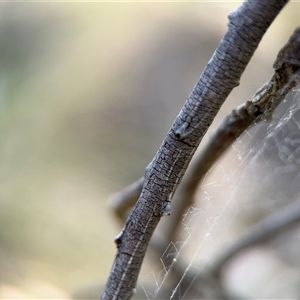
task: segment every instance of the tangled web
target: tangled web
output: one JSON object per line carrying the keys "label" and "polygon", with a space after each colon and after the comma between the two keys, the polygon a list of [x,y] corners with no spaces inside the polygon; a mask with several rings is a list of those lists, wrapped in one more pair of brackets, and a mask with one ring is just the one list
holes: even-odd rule
{"label": "tangled web", "polygon": [[[299,298],[300,268],[300,232],[297,223],[269,239],[249,246],[232,257],[222,268],[219,277],[213,281],[204,280],[210,268],[226,249],[235,243],[242,234],[275,212],[279,212],[292,203],[299,201],[300,183],[300,90],[295,89],[276,110],[271,121],[261,122],[248,130],[232,147],[228,153],[210,170],[198,191],[196,204],[187,211],[182,220],[181,233],[174,242],[170,243],[160,260],[159,267],[152,271],[144,281],[143,288],[148,299],[199,299],[216,297],[216,289],[220,289],[231,297],[259,299]],[[172,275],[175,268],[177,277]]]}

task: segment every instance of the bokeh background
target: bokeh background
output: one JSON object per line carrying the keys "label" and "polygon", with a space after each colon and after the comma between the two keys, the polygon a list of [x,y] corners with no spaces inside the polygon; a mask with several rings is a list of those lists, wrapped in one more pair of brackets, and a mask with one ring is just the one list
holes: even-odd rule
{"label": "bokeh background", "polygon": [[[123,188],[143,175],[144,169],[151,160],[184,102],[226,30],[228,13],[239,6],[241,2],[123,2],[49,2],[31,1],[26,3],[8,1],[0,3],[0,167],[1,184],[0,195],[0,299],[31,299],[35,298],[70,299],[79,292],[105,283],[116,251],[113,239],[120,230],[120,226],[111,212],[107,202],[109,195]],[[255,92],[272,75],[272,65],[278,52],[299,23],[300,4],[292,1],[282,12],[268,31],[241,81],[241,86],[234,91],[222,108],[213,125],[216,126],[229,111],[252,96]],[[148,273],[147,261],[141,277]]]}

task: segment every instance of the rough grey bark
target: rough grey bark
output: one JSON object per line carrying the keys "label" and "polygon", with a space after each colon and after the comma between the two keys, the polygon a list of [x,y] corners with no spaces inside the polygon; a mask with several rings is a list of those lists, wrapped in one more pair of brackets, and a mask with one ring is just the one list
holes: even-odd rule
{"label": "rough grey bark", "polygon": [[[166,229],[166,234],[162,235],[166,238],[167,243],[174,238],[176,231],[176,227],[183,215],[178,213],[191,205],[195,193],[196,187],[201,179],[216,160],[246,129],[254,123],[256,125],[261,121],[271,116],[278,104],[284,100],[288,93],[300,84],[300,26],[294,32],[287,43],[280,51],[273,65],[274,73],[268,82],[261,87],[256,93],[251,100],[246,102],[235,109],[225,118],[189,170],[174,197],[172,205],[172,211],[175,207],[175,219],[173,213],[171,222],[164,222]],[[217,288],[222,284],[217,284],[223,266],[238,253],[246,248],[256,244],[265,242],[274,236],[279,234],[299,221],[300,217],[300,203],[298,201],[274,214],[267,217],[245,233],[240,238],[227,249],[222,249],[217,257],[212,260],[213,264],[199,275],[195,273],[191,272],[185,273],[185,269],[183,261],[181,263],[170,261],[169,264],[173,263],[168,276],[171,276],[170,294],[179,291],[187,291],[186,298],[197,295],[198,299],[232,299],[232,297],[226,298],[226,293],[221,296],[210,296],[211,293],[219,293],[220,289]],[[166,243],[157,245],[164,250],[166,249]],[[159,292],[156,299],[161,299]],[[208,284],[211,280],[215,286]],[[164,264],[169,265],[165,259]],[[177,202],[174,208],[174,201],[178,201]],[[193,178],[197,178],[197,180],[190,180]],[[182,273],[186,274],[183,278]],[[192,286],[190,282],[194,282]],[[226,291],[221,290],[222,293]]]}
{"label": "rough grey bark", "polygon": [[268,1],[245,1],[241,7],[229,15],[229,28],[183,107],[154,158],[146,169],[143,189],[139,199],[131,214],[127,220],[122,231],[115,240],[118,250],[102,299],[118,299],[123,300],[131,298],[149,241],[161,217],[170,214],[170,201],[196,149],[221,106],[233,88],[238,86],[240,78],[266,30],[288,0],[270,0]]}
{"label": "rough grey bark", "polygon": [[197,188],[202,179],[216,161],[233,143],[236,139],[250,127],[253,123],[257,124],[261,121],[270,118],[276,108],[285,98],[288,93],[296,86],[300,83],[300,26],[295,31],[285,46],[280,51],[273,65],[274,73],[268,82],[263,85],[256,93],[251,100],[242,104],[231,112],[222,122],[200,154],[189,169],[187,174],[184,178],[177,191],[173,201],[176,201],[177,205],[171,220],[167,225],[165,237],[168,244],[173,239],[177,233],[176,229],[182,218],[183,212],[192,205],[194,196]]}

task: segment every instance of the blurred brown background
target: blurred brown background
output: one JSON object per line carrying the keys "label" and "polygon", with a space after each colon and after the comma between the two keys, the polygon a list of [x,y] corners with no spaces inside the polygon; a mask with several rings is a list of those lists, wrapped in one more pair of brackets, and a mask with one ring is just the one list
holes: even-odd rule
{"label": "blurred brown background", "polygon": [[[142,176],[145,167],[151,160],[184,102],[226,30],[228,13],[239,6],[240,2],[158,3],[91,3],[87,1],[63,3],[15,3],[9,1],[0,3],[0,80],[1,152],[0,227],[0,298],[14,299],[45,298],[71,298],[74,291],[93,285],[104,283],[109,273],[116,250],[113,240],[120,229],[107,204],[107,197]],[[273,62],[278,52],[299,22],[299,2],[288,5],[276,20],[266,35],[242,79],[240,87],[234,91],[217,116],[214,126],[234,107],[247,100],[271,75]],[[142,276],[150,271],[146,268]]]}

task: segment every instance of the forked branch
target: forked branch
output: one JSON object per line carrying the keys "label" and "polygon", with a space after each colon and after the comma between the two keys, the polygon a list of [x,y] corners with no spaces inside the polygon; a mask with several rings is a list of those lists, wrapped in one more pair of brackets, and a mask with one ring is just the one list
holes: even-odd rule
{"label": "forked branch", "polygon": [[273,65],[274,73],[268,82],[261,87],[256,93],[251,100],[241,105],[235,109],[226,117],[192,164],[188,170],[174,197],[172,206],[173,212],[170,222],[165,226],[166,232],[166,242],[168,243],[173,240],[176,234],[176,230],[180,223],[183,214],[193,203],[196,190],[199,184],[207,172],[217,160],[251,125],[256,124],[263,120],[270,119],[275,109],[285,98],[288,93],[296,86],[300,84],[300,26],[294,32],[285,46],[280,51]]}
{"label": "forked branch", "polygon": [[229,28],[183,107],[154,158],[146,169],[143,189],[137,203],[126,222],[122,231],[116,239],[118,250],[102,299],[119,300],[131,299],[144,256],[151,237],[161,217],[170,214],[170,201],[192,157],[209,126],[232,89],[238,85],[241,76],[266,30],[288,0],[271,0],[267,1],[245,1],[241,7],[229,15]]}
{"label": "forked branch", "polygon": [[[238,136],[254,122],[258,122],[270,116],[276,107],[286,96],[293,88],[300,84],[300,28],[297,28],[285,46],[281,49],[273,66],[275,71],[270,80],[256,93],[251,101],[248,101],[234,110],[226,117],[205,148],[200,154],[190,169],[188,178],[198,175],[204,175],[207,160],[213,160],[217,159],[219,153],[223,153],[231,144],[236,137]],[[213,264],[208,271],[206,270],[196,279],[196,274],[191,274],[184,279],[180,285],[180,290],[186,290],[189,286],[189,291],[192,295],[200,297],[207,288],[200,291],[199,287],[208,286],[206,283],[209,278],[214,281],[219,279],[220,272],[223,266],[233,257],[241,251],[256,244],[265,242],[276,235],[300,221],[300,203],[297,201],[274,214],[270,215],[246,232],[233,243],[229,248],[220,252],[218,256],[212,260]],[[185,203],[191,201],[195,191],[194,182],[184,180],[180,186],[177,194],[178,200],[176,212],[184,208]],[[170,270],[176,284],[182,276],[184,268],[176,263]],[[195,284],[190,288],[190,281],[195,279]],[[189,196],[188,201],[184,201],[183,195]],[[174,230],[170,231],[174,234]]]}
{"label": "forked branch", "polygon": [[[297,28],[286,45],[281,49],[273,65],[274,69],[274,73],[269,81],[258,90],[251,100],[244,103],[235,109],[227,116],[224,119],[202,150],[195,158],[192,165],[188,168],[187,173],[184,177],[175,194],[172,205],[172,215],[165,227],[165,235],[166,243],[169,243],[173,239],[177,232],[177,228],[186,209],[193,204],[196,190],[207,172],[219,158],[251,125],[256,124],[271,117],[276,107],[284,100],[286,96],[296,85],[300,84],[299,80],[300,74],[299,70],[300,64],[300,28]],[[111,202],[115,213],[122,219],[126,210],[132,207],[136,202],[141,192],[143,184],[143,178],[140,179],[125,189],[111,196]]]}

